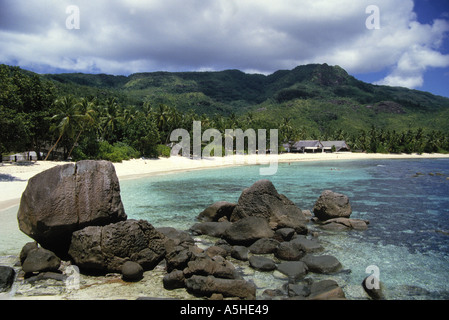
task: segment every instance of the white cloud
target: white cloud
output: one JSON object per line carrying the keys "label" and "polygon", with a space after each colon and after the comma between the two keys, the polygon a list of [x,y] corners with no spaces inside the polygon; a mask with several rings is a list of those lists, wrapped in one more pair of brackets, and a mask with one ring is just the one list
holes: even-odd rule
{"label": "white cloud", "polygon": [[341,66],[351,73],[361,73],[379,71],[389,67],[392,72],[378,83],[411,87],[421,86],[424,72],[431,67],[449,67],[449,55],[442,55],[439,50],[449,30],[449,23],[445,20],[435,20],[431,26],[417,23],[412,0],[379,0],[375,1],[380,10],[380,30],[369,30],[364,26],[368,15],[364,12],[367,6],[373,4],[373,0],[277,0],[169,0],[75,1],[80,9],[80,30],[68,30],[64,27],[67,16],[65,9],[74,1],[44,0],[29,1],[19,0],[2,0],[0,14],[0,63],[17,63],[24,67],[40,65],[49,69],[64,69],[85,72],[101,72],[117,74],[159,70],[177,71],[182,70],[219,70],[235,68],[250,72],[269,73],[279,69],[290,69],[305,63],[325,63]]}

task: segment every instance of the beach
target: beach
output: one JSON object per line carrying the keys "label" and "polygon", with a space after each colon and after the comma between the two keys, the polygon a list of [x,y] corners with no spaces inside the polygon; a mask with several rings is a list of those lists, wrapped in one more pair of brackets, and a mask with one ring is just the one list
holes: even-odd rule
{"label": "beach", "polygon": [[[448,154],[380,154],[340,152],[336,153],[290,153],[259,156],[258,155],[208,158],[200,159],[195,160],[181,157],[177,157],[153,159],[134,159],[114,164],[119,180],[132,179],[147,176],[166,174],[172,174],[177,172],[246,165],[259,165],[263,168],[268,168],[276,163],[281,163],[303,161],[324,161],[347,160],[380,159],[424,159],[449,158]],[[67,164],[67,162],[38,161],[29,163],[3,163],[0,167],[0,211],[18,205],[22,194],[26,187],[28,180],[35,175],[55,166]]]}

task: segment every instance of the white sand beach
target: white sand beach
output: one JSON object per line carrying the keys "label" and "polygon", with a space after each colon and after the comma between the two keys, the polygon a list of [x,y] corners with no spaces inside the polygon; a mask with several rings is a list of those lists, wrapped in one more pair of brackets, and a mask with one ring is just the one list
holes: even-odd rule
{"label": "white sand beach", "polygon": [[[260,164],[262,168],[269,168],[270,164],[301,161],[322,161],[345,160],[380,159],[414,159],[437,158],[449,158],[449,155],[443,154],[374,154],[342,152],[340,153],[322,153],[288,154],[257,156],[211,158],[195,160],[181,157],[164,158],[156,159],[135,159],[114,164],[117,175],[120,180],[137,178],[146,176],[175,173],[181,171],[186,171],[243,165]],[[19,204],[21,196],[27,185],[28,179],[39,173],[55,166],[66,164],[68,162],[51,162],[40,161],[27,164],[3,163],[0,167],[0,175],[2,178],[0,182],[0,211]]]}

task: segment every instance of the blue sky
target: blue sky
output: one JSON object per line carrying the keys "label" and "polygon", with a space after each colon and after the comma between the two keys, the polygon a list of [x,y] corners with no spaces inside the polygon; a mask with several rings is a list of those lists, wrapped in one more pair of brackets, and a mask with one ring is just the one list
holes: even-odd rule
{"label": "blue sky", "polygon": [[[126,75],[137,72],[166,71],[212,71],[238,68],[244,72],[269,74],[280,69],[292,69],[298,65],[310,63],[326,63],[340,66],[359,79],[371,83],[408,87],[449,97],[449,0],[437,1],[421,0],[159,0],[0,0],[0,63],[15,65],[40,73],[74,72],[120,74]],[[369,23],[378,22],[378,28],[368,28]],[[378,9],[377,14],[366,9],[373,6]],[[78,11],[73,11],[73,4]]]}

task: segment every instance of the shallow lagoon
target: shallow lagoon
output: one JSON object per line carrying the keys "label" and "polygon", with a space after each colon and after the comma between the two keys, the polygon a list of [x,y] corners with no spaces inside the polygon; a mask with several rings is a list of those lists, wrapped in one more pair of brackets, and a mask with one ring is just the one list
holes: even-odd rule
{"label": "shallow lagoon", "polygon": [[[359,284],[368,274],[365,269],[372,264],[380,269],[380,279],[386,287],[388,297],[394,299],[449,299],[449,284],[446,280],[449,269],[449,160],[368,160],[325,162],[296,162],[280,164],[277,174],[272,176],[259,176],[259,166],[247,166],[187,172],[130,180],[121,181],[122,199],[129,218],[147,220],[155,226],[170,226],[185,230],[196,222],[195,217],[211,203],[222,200],[237,202],[242,190],[263,177],[271,180],[279,192],[285,194],[302,209],[312,209],[315,201],[323,190],[328,189],[348,195],[353,209],[352,217],[370,220],[369,230],[321,234],[320,238],[327,252],[337,257],[342,262],[345,272],[324,278],[335,278],[344,289],[348,298],[363,298]],[[249,272],[248,276],[261,286],[273,288],[281,283],[273,280],[271,274]]]}

